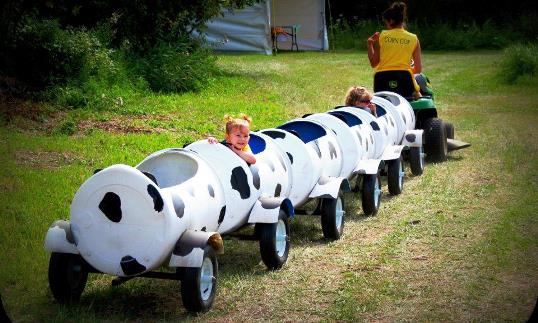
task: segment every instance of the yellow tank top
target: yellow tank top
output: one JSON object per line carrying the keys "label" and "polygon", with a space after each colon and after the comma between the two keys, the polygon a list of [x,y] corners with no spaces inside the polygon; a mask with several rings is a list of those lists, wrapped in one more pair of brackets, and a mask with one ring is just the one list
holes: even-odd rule
{"label": "yellow tank top", "polygon": [[380,35],[379,41],[380,51],[380,61],[375,71],[398,70],[409,70],[413,74],[411,66],[411,61],[413,53],[418,43],[418,39],[416,35],[407,31],[402,28],[397,28],[389,30],[383,30]]}

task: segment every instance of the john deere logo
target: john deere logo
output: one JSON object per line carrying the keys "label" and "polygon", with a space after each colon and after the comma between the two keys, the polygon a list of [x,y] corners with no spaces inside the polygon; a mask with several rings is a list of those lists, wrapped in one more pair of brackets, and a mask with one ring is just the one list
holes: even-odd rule
{"label": "john deere logo", "polygon": [[390,81],[389,83],[389,87],[392,88],[397,88],[398,84],[398,82],[396,81]]}

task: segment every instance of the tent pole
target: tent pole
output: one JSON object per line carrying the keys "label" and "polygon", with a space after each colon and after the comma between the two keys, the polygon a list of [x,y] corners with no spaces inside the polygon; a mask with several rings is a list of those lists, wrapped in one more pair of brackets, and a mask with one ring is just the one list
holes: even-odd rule
{"label": "tent pole", "polygon": [[[267,1],[271,1],[271,14],[272,20],[270,28],[271,36],[272,41],[274,36],[275,38],[276,36],[277,35],[273,35],[273,29],[276,25],[275,10],[275,0],[269,0]],[[275,46],[274,45],[275,44],[273,40],[272,46],[273,46],[272,51],[274,56],[275,55],[277,54],[277,50]]]}
{"label": "tent pole", "polygon": [[327,0],[328,7],[329,11],[329,24],[330,34],[332,39],[329,42],[329,50],[331,47],[331,43],[334,51],[334,43],[335,39],[334,34],[334,29],[332,15],[331,9],[330,0]]}

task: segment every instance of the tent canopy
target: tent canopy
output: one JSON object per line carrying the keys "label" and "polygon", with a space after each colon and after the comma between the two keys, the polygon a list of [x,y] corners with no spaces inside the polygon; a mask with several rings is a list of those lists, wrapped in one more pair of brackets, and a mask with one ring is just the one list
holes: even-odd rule
{"label": "tent canopy", "polygon": [[[259,52],[269,54],[273,51],[271,32],[272,27],[295,26],[297,38],[297,46],[299,50],[328,50],[328,41],[325,20],[325,0],[266,0],[249,7],[236,11],[225,10],[222,16],[217,17],[208,22],[205,37],[214,44],[216,50],[225,51]],[[281,34],[278,38],[278,49],[292,49],[292,37]],[[290,32],[292,28],[284,28],[284,30]]]}

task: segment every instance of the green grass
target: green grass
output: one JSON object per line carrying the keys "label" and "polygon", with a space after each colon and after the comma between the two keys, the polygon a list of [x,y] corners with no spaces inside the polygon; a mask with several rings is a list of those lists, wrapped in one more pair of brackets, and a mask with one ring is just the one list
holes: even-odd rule
{"label": "green grass", "polygon": [[348,87],[355,84],[371,85],[372,75],[364,52],[307,53],[287,53],[274,56],[248,55],[221,55],[217,63],[226,71],[200,93],[129,95],[105,112],[74,110],[62,112],[44,108],[36,115],[13,108],[4,113],[0,134],[1,189],[0,268],[0,292],[8,313],[16,321],[177,321],[183,319],[241,321],[259,320],[402,321],[525,321],[530,315],[538,293],[538,157],[538,79],[530,77],[505,85],[497,75],[502,55],[500,51],[424,53],[424,68],[433,83],[441,117],[456,124],[456,137],[472,143],[472,148],[453,153],[446,163],[428,165],[422,177],[406,177],[404,193],[396,197],[384,197],[379,215],[365,218],[360,211],[360,200],[352,194],[346,195],[347,211],[345,234],[341,240],[329,243],[323,240],[318,217],[301,216],[292,221],[292,247],[288,262],[281,271],[268,272],[261,263],[257,245],[251,242],[225,241],[225,254],[219,257],[219,287],[214,309],[196,318],[186,314],[182,306],[177,282],[143,279],[133,280],[115,288],[110,287],[111,276],[93,275],[78,306],[59,306],[52,297],[47,282],[48,255],[42,247],[47,227],[57,219],[68,218],[70,202],[78,188],[96,169],[119,163],[135,165],[152,152],[167,147],[177,147],[210,134],[221,136],[224,128],[222,118],[225,113],[247,113],[253,117],[255,129],[272,127],[308,112],[324,111],[341,103]]}

